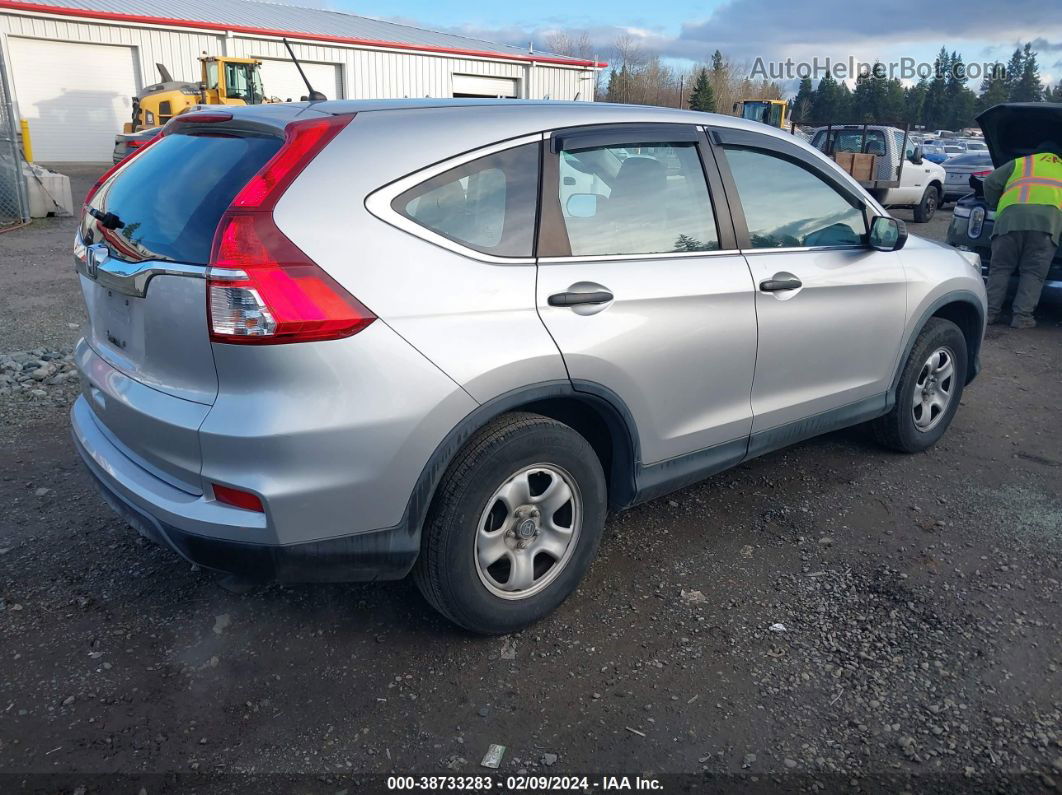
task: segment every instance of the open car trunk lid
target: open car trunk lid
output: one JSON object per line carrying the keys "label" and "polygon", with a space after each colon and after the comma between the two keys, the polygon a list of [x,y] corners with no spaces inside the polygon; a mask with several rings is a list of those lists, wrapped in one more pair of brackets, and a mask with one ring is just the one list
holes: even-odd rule
{"label": "open car trunk lid", "polygon": [[1062,151],[1062,104],[1038,102],[1023,103],[1006,103],[994,106],[983,112],[976,118],[984,134],[994,164],[997,168],[1014,159],[1041,151],[1044,144],[1051,144],[1055,153]]}

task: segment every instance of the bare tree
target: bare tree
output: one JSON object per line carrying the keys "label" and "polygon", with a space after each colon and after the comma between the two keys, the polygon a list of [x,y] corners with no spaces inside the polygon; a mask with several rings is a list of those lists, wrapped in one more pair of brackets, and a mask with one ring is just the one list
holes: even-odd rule
{"label": "bare tree", "polygon": [[[545,36],[545,48],[553,54],[589,61],[597,61],[597,54],[589,33],[585,31],[567,31],[560,30],[551,32]],[[586,89],[580,89],[580,93],[584,92],[591,93],[594,100],[602,100],[602,75],[600,71],[595,70],[593,86]]]}
{"label": "bare tree", "polygon": [[707,71],[718,112],[731,114],[736,103],[746,99],[765,99],[782,98],[781,87],[774,81],[753,81],[748,77],[751,67],[747,64],[733,64],[720,51],[716,51],[707,63],[695,64],[689,72],[679,72],[662,62],[659,56],[645,50],[640,40],[626,33],[615,40],[605,89],[597,95],[605,101],[632,104],[644,104],[674,107],[687,107],[687,97],[701,68]]}
{"label": "bare tree", "polygon": [[545,41],[546,49],[553,54],[586,60],[594,60],[594,48],[589,33],[585,31],[553,31],[546,36]]}

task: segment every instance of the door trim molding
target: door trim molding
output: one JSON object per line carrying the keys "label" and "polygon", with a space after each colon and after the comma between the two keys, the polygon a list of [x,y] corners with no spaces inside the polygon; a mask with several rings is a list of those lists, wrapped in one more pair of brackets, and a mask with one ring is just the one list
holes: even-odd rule
{"label": "door trim molding", "polygon": [[797,420],[754,433],[750,437],[747,460],[820,435],[862,423],[886,414],[890,408],[887,398],[887,393],[880,393],[854,402]]}

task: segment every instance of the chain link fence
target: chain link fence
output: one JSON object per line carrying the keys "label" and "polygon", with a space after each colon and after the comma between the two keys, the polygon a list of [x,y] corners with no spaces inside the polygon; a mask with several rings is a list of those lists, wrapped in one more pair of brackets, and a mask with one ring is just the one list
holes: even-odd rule
{"label": "chain link fence", "polygon": [[18,137],[18,124],[15,117],[9,78],[2,51],[0,51],[0,230],[29,221],[29,207],[25,184],[22,173],[22,154]]}

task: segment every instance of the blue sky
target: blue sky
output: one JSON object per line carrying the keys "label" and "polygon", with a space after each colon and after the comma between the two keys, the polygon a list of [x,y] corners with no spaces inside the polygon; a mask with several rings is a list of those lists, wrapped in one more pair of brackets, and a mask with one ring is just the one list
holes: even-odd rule
{"label": "blue sky", "polygon": [[646,51],[657,52],[679,67],[707,59],[717,47],[735,63],[751,67],[757,59],[807,61],[814,58],[897,61],[905,57],[931,62],[941,45],[963,53],[967,61],[1006,61],[1018,42],[1034,41],[1040,53],[1041,74],[1055,83],[1062,79],[1062,3],[1057,0],[965,0],[961,2],[894,3],[863,0],[720,0],[647,3],[643,0],[537,0],[531,3],[488,3],[453,0],[286,0],[294,5],[315,5],[498,41],[524,45],[531,39],[542,50],[550,30],[587,31],[601,59],[612,60],[614,39],[625,33],[638,40]]}

